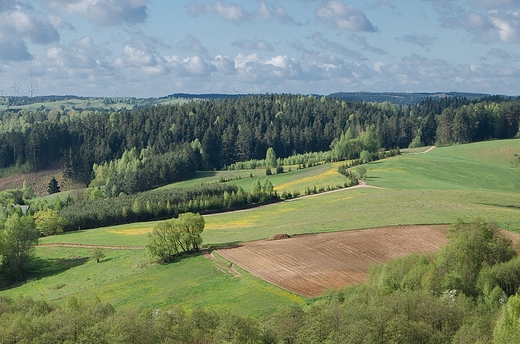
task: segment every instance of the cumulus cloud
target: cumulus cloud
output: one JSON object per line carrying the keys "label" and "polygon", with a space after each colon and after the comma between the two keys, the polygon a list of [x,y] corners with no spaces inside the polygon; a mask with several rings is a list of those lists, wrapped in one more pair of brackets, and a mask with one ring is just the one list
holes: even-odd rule
{"label": "cumulus cloud", "polygon": [[345,46],[340,43],[330,40],[326,38],[320,33],[315,33],[308,38],[313,40],[315,46],[319,48],[331,51],[344,57],[348,57],[357,60],[367,60],[367,58],[357,50],[351,49]]}
{"label": "cumulus cloud", "polygon": [[106,67],[109,65],[106,58],[111,55],[110,51],[100,46],[96,45],[91,37],[85,36],[74,41],[70,44],[65,46],[55,46],[48,49],[46,54],[49,59],[61,67],[67,70],[76,69],[94,69],[98,67]]}
{"label": "cumulus cloud", "polygon": [[180,50],[185,51],[193,52],[202,55],[206,55],[209,53],[208,52],[207,48],[203,46],[200,40],[196,37],[192,35],[187,35],[183,40],[177,43],[177,46]]}
{"label": "cumulus cloud", "polygon": [[50,8],[58,11],[62,11],[69,14],[81,16],[91,22],[102,25],[111,26],[126,24],[135,24],[144,22],[148,16],[147,9],[148,0],[112,0],[108,1],[90,0],[46,0]]}
{"label": "cumulus cloud", "polygon": [[363,47],[363,49],[368,51],[379,55],[384,55],[388,53],[385,50],[375,47],[369,44],[367,38],[363,36],[356,34],[351,34],[349,37],[351,41]]}
{"label": "cumulus cloud", "polygon": [[28,40],[33,43],[45,45],[58,42],[60,39],[60,34],[49,20],[35,13],[31,7],[19,5],[9,0],[0,7],[0,45],[1,47],[0,60],[11,60],[15,61],[32,59],[25,40]]}
{"label": "cumulus cloud", "polygon": [[284,7],[277,5],[267,5],[266,1],[260,0],[259,3],[259,7],[257,13],[261,16],[267,19],[273,18],[285,23],[295,23],[295,21],[288,13]]}
{"label": "cumulus cloud", "polygon": [[502,60],[509,61],[516,60],[520,59],[518,55],[513,55],[504,50],[496,48],[493,48],[488,51],[487,55],[490,56],[498,58]]}
{"label": "cumulus cloud", "polygon": [[364,13],[353,6],[347,5],[340,0],[330,0],[321,4],[321,5],[315,12],[316,18],[321,21],[332,25],[340,30],[349,31],[357,31],[374,32],[378,29],[369,21]]}
{"label": "cumulus cloud", "polygon": [[504,43],[520,43],[520,13],[515,11],[502,11],[492,10],[485,14],[482,14],[474,12],[468,13],[464,19],[457,25],[452,28],[462,28],[474,35],[475,41],[486,42],[493,42],[500,41]]}
{"label": "cumulus cloud", "polygon": [[436,38],[425,35],[420,36],[416,34],[409,34],[403,36],[399,38],[398,39],[411,44],[417,45],[423,48],[427,48],[427,47],[431,46]]}
{"label": "cumulus cloud", "polygon": [[9,40],[5,41],[0,41],[0,60],[9,61],[16,61],[31,60],[32,56],[29,52],[26,43],[22,40]]}
{"label": "cumulus cloud", "polygon": [[240,39],[235,41],[231,43],[233,47],[234,46],[247,50],[273,51],[274,49],[273,45],[267,41],[256,38],[254,39],[256,40],[248,40]]}
{"label": "cumulus cloud", "polygon": [[195,17],[201,14],[205,14],[214,15],[228,21],[235,23],[239,23],[243,22],[249,18],[250,14],[246,11],[239,5],[226,2],[222,1],[216,1],[211,3],[201,4],[194,2],[190,3],[188,7],[190,15]]}

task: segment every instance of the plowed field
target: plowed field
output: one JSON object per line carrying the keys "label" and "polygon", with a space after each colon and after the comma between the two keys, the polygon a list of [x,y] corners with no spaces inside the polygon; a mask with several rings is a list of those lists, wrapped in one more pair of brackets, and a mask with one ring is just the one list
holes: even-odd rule
{"label": "plowed field", "polygon": [[216,250],[218,254],[235,264],[260,278],[285,289],[306,297],[317,297],[327,290],[365,281],[368,269],[371,265],[385,262],[391,259],[410,253],[418,253],[435,252],[447,242],[445,236],[448,226],[402,226],[308,235],[303,235],[281,240],[249,242],[235,247]]}

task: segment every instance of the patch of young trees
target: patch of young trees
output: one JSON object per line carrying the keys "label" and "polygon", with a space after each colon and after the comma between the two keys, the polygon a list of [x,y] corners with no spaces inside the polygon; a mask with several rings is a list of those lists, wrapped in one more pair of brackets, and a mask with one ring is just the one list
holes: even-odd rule
{"label": "patch of young trees", "polygon": [[168,262],[177,257],[181,254],[193,251],[198,251],[202,243],[202,239],[201,234],[203,231],[205,224],[204,218],[199,214],[188,212],[179,215],[178,219],[174,219],[158,222],[154,227],[151,233],[148,234],[148,242],[146,246],[149,255],[153,258],[159,259],[163,262]]}
{"label": "patch of young trees", "polygon": [[279,197],[272,187],[267,191],[261,187],[261,191],[246,192],[241,188],[234,185],[220,184],[209,184],[196,187],[181,189],[165,189],[153,190],[130,195],[123,195],[111,198],[98,198],[70,200],[67,206],[63,207],[58,213],[66,222],[64,231],[95,228],[112,225],[142,221],[164,219],[175,217],[185,212],[208,213],[249,206],[260,203],[278,201]]}

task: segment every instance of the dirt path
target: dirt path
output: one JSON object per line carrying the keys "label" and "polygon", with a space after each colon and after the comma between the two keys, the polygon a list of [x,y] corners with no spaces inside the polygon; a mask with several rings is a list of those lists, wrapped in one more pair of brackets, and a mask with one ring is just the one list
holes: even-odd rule
{"label": "dirt path", "polygon": [[117,246],[105,245],[83,244],[61,243],[54,243],[52,244],[39,244],[35,247],[54,247],[77,248],[88,248],[92,249],[97,248],[101,248],[111,250],[142,250],[146,248],[142,246]]}
{"label": "dirt path", "polygon": [[234,278],[239,277],[242,275],[236,269],[233,262],[227,264],[221,261],[216,258],[213,251],[209,252],[210,251],[203,251],[204,256],[212,261],[216,269],[226,274],[232,274]]}
{"label": "dirt path", "polygon": [[432,146],[428,148],[428,149],[421,153],[421,154],[425,154],[436,148],[436,146]]}

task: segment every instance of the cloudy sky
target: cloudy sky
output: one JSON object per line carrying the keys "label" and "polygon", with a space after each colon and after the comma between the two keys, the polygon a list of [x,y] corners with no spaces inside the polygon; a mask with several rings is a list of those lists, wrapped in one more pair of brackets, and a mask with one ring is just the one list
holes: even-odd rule
{"label": "cloudy sky", "polygon": [[342,91],[397,91],[416,92],[458,91],[497,94],[520,95],[520,0],[228,0],[0,0],[0,89],[3,95],[57,94],[61,95],[158,97],[180,92],[193,93],[305,93],[326,94]]}

